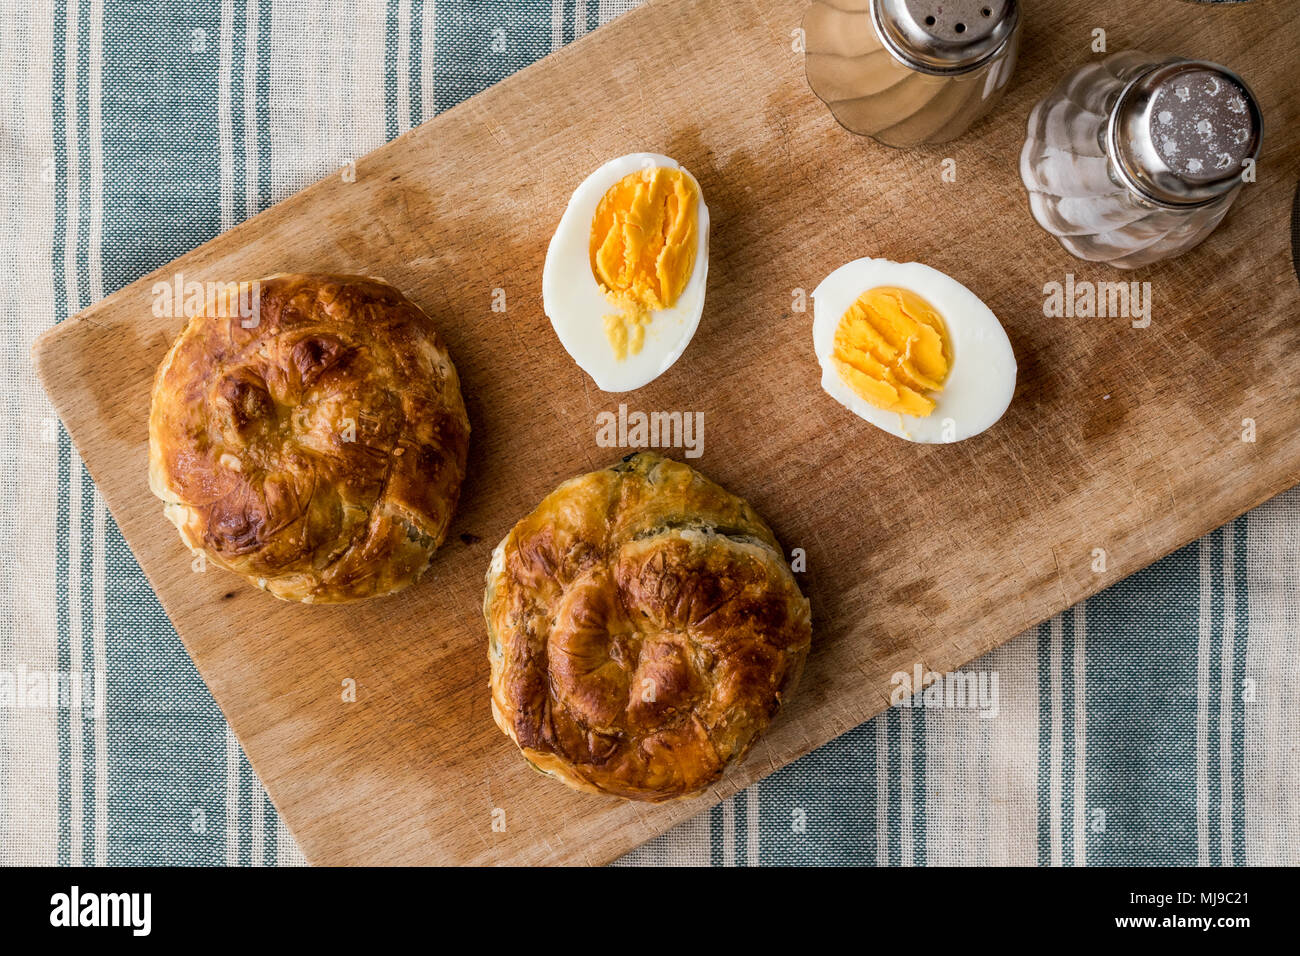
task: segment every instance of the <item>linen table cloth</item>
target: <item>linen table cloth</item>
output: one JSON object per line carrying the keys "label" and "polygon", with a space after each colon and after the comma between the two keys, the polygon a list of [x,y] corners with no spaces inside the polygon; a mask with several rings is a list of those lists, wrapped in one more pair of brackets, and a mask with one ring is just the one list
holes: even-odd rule
{"label": "linen table cloth", "polygon": [[[512,2],[265,0],[5,0],[0,17],[0,177],[4,387],[0,587],[0,864],[291,864],[303,861],[121,537],[31,371],[29,345],[44,329],[626,10],[636,0]],[[966,669],[998,680],[995,717],[970,709],[895,707],[625,858],[625,864],[1250,864],[1300,862],[1300,599],[1300,493],[1294,489],[1006,645]],[[81,712],[13,696],[30,674],[81,676],[95,705]]]}

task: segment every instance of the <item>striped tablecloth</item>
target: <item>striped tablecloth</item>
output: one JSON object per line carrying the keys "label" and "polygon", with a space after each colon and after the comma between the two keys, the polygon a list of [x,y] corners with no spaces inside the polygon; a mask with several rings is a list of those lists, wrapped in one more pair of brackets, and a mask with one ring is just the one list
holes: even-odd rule
{"label": "striped tablecloth", "polygon": [[[0,260],[4,389],[0,579],[0,863],[285,864],[303,860],[151,592],[34,377],[27,352],[34,337],[54,323],[622,12],[631,2],[509,2],[265,0],[45,0],[5,4],[0,15]],[[628,863],[1100,863],[1231,864],[1300,861],[1300,599],[1300,493],[1288,493],[1003,647],[970,668],[998,677],[998,713],[897,707],[629,856]],[[84,675],[98,706],[83,714],[43,703],[23,689],[59,673]]]}

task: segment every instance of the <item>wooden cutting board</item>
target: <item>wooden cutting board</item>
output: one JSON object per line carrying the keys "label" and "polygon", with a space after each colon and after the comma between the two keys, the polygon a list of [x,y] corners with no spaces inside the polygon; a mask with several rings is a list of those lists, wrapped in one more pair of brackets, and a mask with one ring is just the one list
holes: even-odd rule
{"label": "wooden cutting board", "polygon": [[[843,132],[808,89],[792,41],[805,5],[797,0],[652,2],[358,161],[355,183],[336,176],[313,186],[49,331],[34,348],[39,372],[113,514],[279,810],[313,863],[605,863],[886,708],[895,671],[950,670],[1300,481],[1300,292],[1288,255],[1288,206],[1300,168],[1296,25],[1284,0],[1211,8],[1173,1],[1029,2],[1021,63],[1000,109],[954,145],[897,152]],[[704,798],[655,807],[578,794],[531,771],[490,719],[481,595],[491,548],[563,478],[609,464],[624,452],[596,446],[596,416],[624,401],[631,410],[704,412],[704,456],[691,463],[759,508],[786,547],[807,550],[802,584],[814,607],[814,649],[798,695],[746,762]],[[192,573],[189,556],[145,485],[150,377],[183,321],[152,316],[154,281],[227,279],[309,270],[375,274],[394,282],[437,319],[461,373],[473,428],[469,473],[457,518],[425,581],[395,598],[343,608],[285,605],[217,569]],[[1105,28],[1110,51],[1134,47],[1210,58],[1240,70],[1259,96],[1267,127],[1259,172],[1222,227],[1191,255],[1131,274],[1073,260],[1032,221],[1016,169],[1028,110],[1065,71],[1089,60],[1095,27]],[[635,394],[600,393],[562,351],[540,307],[540,274],[547,241],[575,184],[607,158],[641,149],[669,153],[698,175],[714,219],[707,308],[694,342],[670,372]],[[952,275],[983,297],[1005,323],[1021,367],[1016,397],[1004,421],[980,437],[944,448],[907,445],[853,417],[819,390],[810,319],[796,300],[842,262],[864,255],[923,261]],[[1044,284],[1075,279],[1150,281],[1153,303],[1150,328],[1133,328],[1128,318],[1045,318]],[[941,181],[943,159],[956,160],[957,182]],[[342,702],[344,681],[357,682],[357,702]],[[505,289],[507,312],[492,311],[496,289]],[[1255,421],[1255,442],[1243,441],[1243,419]]]}

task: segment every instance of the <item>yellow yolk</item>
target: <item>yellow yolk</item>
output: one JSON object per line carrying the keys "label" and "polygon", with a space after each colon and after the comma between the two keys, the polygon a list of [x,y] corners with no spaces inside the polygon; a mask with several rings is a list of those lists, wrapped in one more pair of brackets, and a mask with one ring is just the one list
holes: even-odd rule
{"label": "yellow yolk", "polygon": [[833,360],[841,378],[859,397],[884,410],[917,417],[929,416],[936,404],[929,394],[941,391],[952,362],[952,349],[942,317],[923,297],[903,288],[878,286],[863,293],[841,318],[835,334]]}
{"label": "yellow yolk", "polygon": [[603,195],[593,219],[589,248],[592,271],[607,299],[618,311],[604,317],[606,335],[618,360],[640,352],[651,311],[672,308],[692,275],[697,246],[697,215],[698,191],[690,177],[681,171],[655,166],[625,176]]}

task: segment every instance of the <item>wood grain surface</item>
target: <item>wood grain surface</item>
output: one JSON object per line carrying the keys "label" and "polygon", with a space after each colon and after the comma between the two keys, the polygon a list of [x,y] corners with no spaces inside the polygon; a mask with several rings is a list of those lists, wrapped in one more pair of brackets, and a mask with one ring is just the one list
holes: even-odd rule
{"label": "wood grain surface", "polygon": [[[131,285],[49,332],[34,348],[38,370],[101,492],[199,669],[309,860],[317,864],[605,863],[886,708],[895,671],[950,670],[1300,481],[1300,291],[1287,252],[1289,203],[1300,169],[1296,23],[1285,0],[1215,7],[1160,0],[1037,0],[1028,6],[1020,64],[1003,105],[955,144],[900,153],[845,133],[808,89],[791,39],[805,6],[796,0],[657,0],[359,160],[354,183],[332,176]],[[481,595],[491,548],[562,479],[615,461],[623,451],[596,447],[596,415],[625,401],[633,410],[704,412],[704,456],[691,464],[755,504],[787,548],[806,548],[809,567],[800,580],[814,607],[814,647],[799,693],[748,759],[706,797],[657,807],[578,794],[531,771],[490,719]],[[423,583],[392,599],[339,608],[285,605],[220,570],[192,573],[189,556],[145,485],[151,375],[183,321],[152,316],[154,281],[237,279],[307,269],[374,274],[394,282],[437,319],[460,371],[473,427],[468,479],[451,533]],[[1214,59],[1243,73],[1261,102],[1267,128],[1258,176],[1217,232],[1192,254],[1130,274],[1073,260],[1032,221],[1016,169],[1028,110],[1065,71],[1089,60],[1095,27],[1105,28],[1110,51],[1134,47]],[[681,361],[650,386],[622,397],[598,392],[561,349],[540,307],[540,273],[548,239],[575,184],[607,158],[641,149],[671,154],[698,176],[714,219],[708,297],[701,328]],[[910,446],[856,419],[819,390],[809,312],[795,311],[796,297],[846,260],[865,255],[926,262],[971,287],[1004,321],[1021,366],[1016,398],[1003,422],[975,439],[948,446]],[[1075,279],[1150,281],[1151,327],[1136,330],[1126,318],[1045,318],[1043,286]],[[956,160],[957,183],[940,181],[943,158]],[[508,311],[493,313],[493,289],[506,289]],[[357,703],[341,701],[344,680],[358,682]],[[1257,441],[1241,440],[1245,418],[1256,421]],[[1105,572],[1093,571],[1096,548],[1108,553]],[[505,811],[505,832],[493,831],[493,809]]]}

